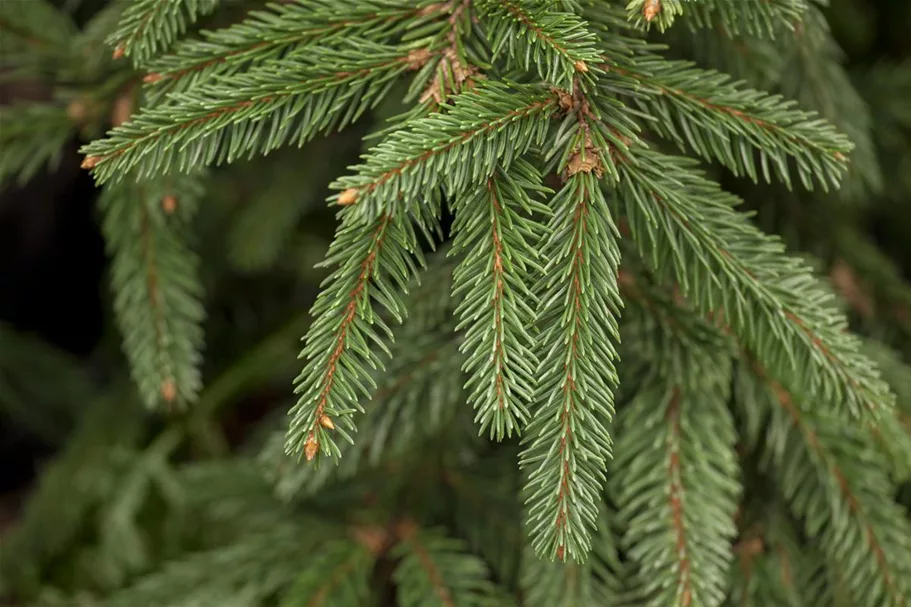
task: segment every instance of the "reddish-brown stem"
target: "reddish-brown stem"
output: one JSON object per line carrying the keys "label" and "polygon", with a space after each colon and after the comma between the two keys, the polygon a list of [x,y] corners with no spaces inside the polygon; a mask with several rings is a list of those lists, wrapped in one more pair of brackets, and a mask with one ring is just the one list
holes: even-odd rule
{"label": "reddish-brown stem", "polygon": [[670,426],[668,434],[668,448],[669,452],[668,471],[670,486],[669,501],[671,512],[671,523],[675,539],[676,556],[678,560],[677,581],[677,591],[680,597],[682,607],[689,607],[692,599],[690,564],[684,517],[684,489],[682,479],[680,445],[681,432],[680,421],[680,405],[681,397],[679,388],[675,387],[672,392],[671,399],[667,409],[665,417]]}

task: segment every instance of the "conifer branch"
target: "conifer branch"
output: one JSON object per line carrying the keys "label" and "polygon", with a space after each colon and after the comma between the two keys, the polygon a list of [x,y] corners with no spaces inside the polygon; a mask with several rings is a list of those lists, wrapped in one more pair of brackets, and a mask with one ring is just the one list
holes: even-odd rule
{"label": "conifer branch", "polygon": [[283,593],[279,607],[345,607],[364,604],[368,600],[370,576],[378,555],[372,553],[368,546],[348,540],[338,540],[319,547],[307,560],[309,566],[303,567],[298,579]]}
{"label": "conifer branch", "polygon": [[315,563],[313,572],[323,571],[334,563],[328,558],[321,559],[318,540],[324,540],[326,533],[302,526],[299,522],[285,518],[274,522],[265,529],[260,528],[248,533],[241,532],[233,541],[206,550],[185,555],[153,573],[142,577],[132,585],[113,593],[103,604],[110,607],[135,607],[139,606],[178,607],[207,604],[228,605],[232,603],[257,605],[270,600],[298,578],[302,560]]}
{"label": "conifer branch", "polygon": [[725,363],[716,369],[690,370],[705,376],[691,385],[676,384],[671,379],[648,375],[643,378],[643,387],[624,412],[617,430],[616,460],[612,467],[615,472],[611,482],[625,528],[624,544],[635,567],[629,588],[643,605],[666,606],[721,605],[724,599],[727,569],[732,557],[730,544],[736,533],[733,519],[738,491],[734,424],[725,402]]}
{"label": "conifer branch", "polygon": [[579,172],[571,176],[551,203],[553,216],[548,226],[549,237],[542,246],[542,257],[549,261],[536,289],[541,299],[538,321],[542,331],[539,342],[538,382],[535,393],[536,410],[524,440],[525,448],[520,459],[521,466],[528,469],[529,522],[534,550],[540,557],[564,560],[568,555],[581,562],[590,549],[590,535],[596,521],[606,462],[612,450],[608,427],[613,414],[613,393],[618,381],[614,362],[618,357],[613,345],[618,339],[618,322],[621,306],[616,280],[619,263],[618,233],[594,173]]}
{"label": "conifer branch", "polygon": [[460,349],[466,357],[463,369],[468,375],[468,399],[477,411],[476,418],[482,433],[489,428],[491,437],[498,440],[522,431],[528,417],[527,403],[531,400],[536,366],[531,329],[535,313],[536,300],[524,277],[539,272],[535,247],[543,228],[528,216],[534,213],[549,213],[548,207],[532,200],[528,193],[543,190],[536,168],[523,161],[517,161],[512,167],[512,175],[500,170],[482,186],[456,200],[455,242],[450,255],[464,251],[464,259],[454,273],[453,297],[463,297],[455,312],[461,321],[456,330],[467,329]]}
{"label": "conifer branch", "polygon": [[701,69],[686,61],[670,61],[656,55],[638,54],[608,61],[604,69],[609,73],[604,81],[609,81],[611,72],[634,79],[642,85],[634,90],[633,103],[654,119],[647,122],[656,132],[681,146],[685,143],[705,159],[718,161],[738,175],[747,175],[756,181],[760,171],[767,182],[771,182],[770,165],[779,179],[792,188],[788,158],[795,160],[797,173],[805,187],[811,190],[814,180],[824,188],[837,187],[846,167],[846,155],[852,148],[851,142],[816,114],[796,109],[793,101],[785,101],[779,96],[744,88],[743,82],[732,82],[728,75]]}
{"label": "conifer branch", "polygon": [[16,47],[20,44],[27,45],[39,49],[56,46],[62,42],[60,35],[69,36],[77,34],[75,26],[65,13],[58,11],[48,0],[35,0],[27,5],[18,5],[6,4],[0,5],[0,32],[3,32],[5,51]]}
{"label": "conifer branch", "polygon": [[733,518],[739,493],[737,455],[734,448],[737,438],[733,418],[728,408],[732,348],[713,326],[658,289],[648,285],[624,269],[620,278],[628,308],[624,326],[624,376],[638,385],[621,413],[615,432],[617,439],[607,494],[617,503],[624,532],[624,547],[631,563],[627,584],[637,604],[661,606],[721,605],[725,597],[727,569],[732,559],[731,543],[737,531]]}
{"label": "conifer branch", "polygon": [[[755,360],[752,366],[758,380],[766,385],[755,389],[757,394],[764,394],[774,427],[769,434],[779,483],[795,514],[802,518],[808,535],[819,540],[823,550],[849,582],[849,589],[858,605],[904,607],[911,593],[908,583],[911,577],[911,526],[901,509],[891,498],[893,488],[876,453],[857,448],[862,444],[861,432],[844,427],[838,417],[797,402],[793,394],[767,375],[766,370]],[[858,553],[858,546],[864,546],[863,553]]]}
{"label": "conifer branch", "polygon": [[704,28],[719,26],[731,37],[747,34],[768,38],[775,38],[784,27],[792,28],[794,23],[800,21],[807,9],[807,0],[738,0],[734,2],[727,0],[632,0],[627,4],[628,20],[639,28],[647,29],[653,25],[663,32],[673,24],[677,16],[685,16],[688,23],[697,27]]}
{"label": "conifer branch", "polygon": [[5,107],[0,112],[0,184],[13,178],[18,184],[23,184],[45,167],[53,168],[58,162],[64,146],[73,134],[75,125],[65,108],[49,105],[32,104],[28,105]]}
{"label": "conifer branch", "polygon": [[624,595],[621,580],[622,568],[617,543],[612,527],[615,521],[603,505],[592,543],[592,552],[584,564],[574,563],[552,562],[540,559],[529,546],[523,554],[521,574],[522,604],[526,607],[563,607],[619,605]]}
{"label": "conifer branch", "polygon": [[322,46],[346,43],[350,38],[370,40],[377,43],[388,43],[409,26],[420,24],[422,20],[439,14],[445,5],[426,1],[396,4],[383,0],[299,0],[293,3],[270,5],[264,10],[251,12],[248,19],[224,29],[202,32],[203,40],[188,40],[178,43],[170,54],[153,59],[145,66],[149,73],[145,79],[156,93],[186,90],[215,76],[231,75],[271,61],[282,59],[302,47],[318,42]]}
{"label": "conifer branch", "polygon": [[478,7],[483,17],[486,32],[495,58],[503,53],[512,60],[524,61],[523,69],[527,71],[533,66],[542,80],[564,89],[571,89],[574,78],[595,68],[599,60],[596,44],[596,37],[586,29],[586,24],[573,13],[554,9],[554,3],[543,0],[477,0]]}
{"label": "conifer branch", "polygon": [[115,50],[115,57],[126,56],[131,57],[136,65],[141,65],[153,56],[169,47],[175,39],[183,34],[188,26],[196,22],[198,18],[214,11],[221,0],[134,0],[123,13],[118,29],[106,40]]}
{"label": "conifer branch", "polygon": [[102,229],[113,260],[111,281],[115,299],[116,317],[124,339],[124,348],[141,395],[147,405],[181,405],[195,400],[201,387],[200,366],[203,337],[201,325],[205,313],[199,300],[202,294],[197,272],[198,259],[186,244],[189,222],[194,213],[201,186],[198,177],[185,177],[178,180],[164,180],[143,184],[119,184],[105,188],[100,204],[104,214]]}
{"label": "conifer branch", "polygon": [[[374,216],[401,200],[415,200],[442,185],[450,195],[456,195],[491,176],[498,165],[506,171],[514,159],[526,152],[530,146],[541,143],[549,128],[548,118],[554,113],[557,103],[555,95],[542,87],[522,86],[508,87],[498,83],[486,82],[453,98],[453,105],[444,113],[436,113],[409,122],[403,129],[395,131],[366,154],[364,163],[355,167],[357,173],[337,180],[331,187],[343,191],[338,200],[350,204],[356,201],[358,209],[365,215]],[[453,166],[460,166],[458,171],[447,170]]]}
{"label": "conifer branch", "polygon": [[819,284],[803,264],[784,255],[779,240],[764,235],[749,224],[745,216],[732,210],[739,200],[700,176],[691,162],[639,148],[633,155],[616,151],[621,178],[620,197],[624,201],[631,231],[644,258],[662,275],[674,277],[684,293],[704,314],[721,310],[740,340],[754,351],[784,385],[795,386],[852,415],[877,415],[880,409],[891,408],[894,399],[867,358],[858,353],[858,339],[845,332],[845,317],[830,307],[832,295]]}
{"label": "conifer branch", "polygon": [[326,281],[312,309],[315,319],[306,337],[306,344],[300,355],[308,361],[295,382],[299,400],[289,413],[292,417],[286,443],[287,452],[302,452],[310,460],[320,453],[338,458],[341,453],[332,435],[338,433],[351,442],[349,431],[356,430],[351,414],[363,410],[357,396],[368,397],[375,384],[367,368],[383,368],[383,362],[373,346],[389,355],[388,343],[393,335],[383,318],[374,311],[372,300],[376,301],[400,323],[406,314],[404,302],[399,292],[405,290],[417,271],[413,255],[424,265],[411,222],[405,212],[395,216],[388,213],[368,223],[363,223],[350,210],[346,210],[324,264],[338,266]]}
{"label": "conifer branch", "polygon": [[472,65],[466,54],[465,44],[466,32],[471,32],[473,15],[471,9],[471,0],[451,0],[438,5],[449,13],[445,26],[437,35],[436,39],[444,44],[442,51],[430,59],[422,71],[414,80],[405,100],[409,101],[417,97],[421,103],[427,104],[431,99],[438,106],[446,102],[451,95],[473,88],[477,80],[484,77],[477,66]]}
{"label": "conifer branch", "polygon": [[112,130],[107,139],[98,140],[84,147],[86,168],[93,168],[98,183],[116,179],[135,169],[141,178],[176,171],[186,172],[194,167],[229,162],[258,153],[265,154],[289,142],[300,146],[318,133],[345,127],[382,99],[399,74],[415,67],[413,55],[406,49],[353,40],[348,40],[349,51],[337,51],[327,48],[311,49],[286,57],[280,62],[269,62],[246,74],[239,74],[174,95],[168,104],[143,109],[131,121]]}
{"label": "conifer branch", "polygon": [[415,524],[407,521],[399,524],[397,532],[400,542],[391,553],[401,559],[394,574],[398,592],[398,604],[404,607],[494,607],[502,603],[496,601],[492,585],[487,581],[488,571],[483,561],[466,551],[462,541],[447,537],[439,531],[419,529]]}
{"label": "conifer branch", "polygon": [[840,190],[841,197],[850,201],[864,203],[869,196],[882,190],[883,178],[872,137],[870,109],[843,65],[843,52],[835,40],[820,6],[813,2],[791,36],[785,42],[779,87],[783,95],[796,100],[804,107],[813,109],[831,122],[849,138],[854,147],[847,176]]}

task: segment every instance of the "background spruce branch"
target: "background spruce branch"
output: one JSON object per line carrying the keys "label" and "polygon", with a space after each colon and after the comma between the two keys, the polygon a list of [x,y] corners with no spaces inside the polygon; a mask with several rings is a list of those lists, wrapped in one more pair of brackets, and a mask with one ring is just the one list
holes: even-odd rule
{"label": "background spruce branch", "polygon": [[203,185],[198,176],[185,176],[177,180],[161,179],[154,183],[120,184],[107,187],[99,203],[104,216],[103,228],[112,259],[111,281],[118,323],[124,336],[124,350],[129,360],[143,399],[149,406],[179,407],[196,400],[201,387],[200,371],[203,337],[201,325],[204,317],[198,273],[199,261],[186,239]]}

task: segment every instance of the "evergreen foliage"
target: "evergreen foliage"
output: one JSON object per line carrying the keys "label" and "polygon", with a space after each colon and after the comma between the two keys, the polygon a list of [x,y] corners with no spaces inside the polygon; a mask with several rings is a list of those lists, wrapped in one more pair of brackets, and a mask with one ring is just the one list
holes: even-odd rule
{"label": "evergreen foliage", "polygon": [[48,95],[1,109],[0,182],[22,184],[57,164],[73,136],[100,191],[96,210],[108,251],[112,309],[124,364],[106,339],[92,359],[108,375],[91,379],[81,363],[0,327],[0,411],[59,448],[0,552],[0,593],[37,607],[319,606],[655,606],[792,605],[901,607],[911,595],[911,366],[911,290],[900,267],[867,227],[874,219],[893,226],[886,236],[904,244],[904,206],[911,198],[911,67],[907,62],[849,63],[837,41],[846,26],[824,0],[304,0],[266,4],[243,0],[113,0],[97,12],[39,0],[0,7],[3,78],[42,80]]}

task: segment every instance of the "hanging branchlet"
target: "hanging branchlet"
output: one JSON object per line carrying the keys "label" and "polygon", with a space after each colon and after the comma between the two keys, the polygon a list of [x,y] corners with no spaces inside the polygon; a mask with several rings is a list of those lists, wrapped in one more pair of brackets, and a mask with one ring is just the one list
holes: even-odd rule
{"label": "hanging branchlet", "polygon": [[528,473],[529,527],[535,552],[542,558],[584,560],[589,550],[608,459],[612,448],[608,429],[614,413],[614,392],[618,381],[614,362],[617,358],[618,324],[621,306],[616,272],[620,261],[617,230],[597,177],[591,173],[579,172],[569,177],[550,203],[552,216],[541,252],[547,263],[535,290],[540,301],[537,319],[542,332],[537,342],[539,361],[532,419],[525,434],[521,465]]}
{"label": "hanging branchlet", "polygon": [[[299,400],[289,413],[292,417],[286,443],[288,453],[303,452],[309,461],[321,453],[338,459],[341,453],[334,437],[338,435],[349,441],[356,428],[352,414],[363,410],[358,398],[369,396],[375,385],[369,370],[384,365],[379,352],[388,353],[391,331],[383,317],[374,311],[373,301],[377,301],[393,319],[401,322],[406,313],[402,294],[423,262],[412,222],[404,212],[399,215],[386,214],[368,223],[364,223],[348,209],[342,212],[342,221],[324,264],[338,266],[329,277],[328,286],[318,297],[312,309],[315,319],[306,337],[306,344],[300,355],[308,361],[295,382]],[[357,263],[351,263],[352,255],[356,255]],[[422,231],[428,228],[422,218]]]}
{"label": "hanging branchlet", "polygon": [[[626,586],[638,603],[651,606],[720,606],[726,597],[725,576],[733,557],[731,544],[737,532],[734,516],[740,491],[735,443],[738,435],[728,406],[734,349],[723,334],[667,291],[644,282],[635,263],[629,264],[634,270],[621,270],[624,300],[627,304],[624,329],[624,374],[640,384],[629,404],[622,409],[615,430],[615,457],[609,467],[608,497],[619,506],[618,516],[625,530],[622,544],[631,560]],[[666,573],[661,584],[654,583],[654,567]]]}
{"label": "hanging branchlet", "polygon": [[463,368],[467,375],[468,401],[474,406],[481,433],[489,429],[490,437],[499,440],[521,431],[528,419],[528,404],[532,397],[537,362],[533,347],[532,327],[535,315],[536,299],[526,278],[541,272],[536,246],[545,228],[535,220],[537,216],[546,216],[550,209],[533,199],[544,191],[538,171],[527,162],[518,161],[509,173],[499,170],[482,186],[458,198],[454,205],[456,219],[453,228],[455,239],[450,255],[460,254],[465,258],[454,272],[453,296],[461,300],[455,312],[460,321],[457,330],[466,329],[465,338],[460,348],[466,359]]}
{"label": "hanging branchlet", "polygon": [[[202,291],[197,273],[198,259],[187,244],[190,220],[202,191],[200,176],[187,176],[174,180],[160,179],[140,184],[122,183],[104,187],[100,202],[104,217],[102,228],[112,260],[111,278],[117,323],[123,336],[123,346],[143,400],[150,408],[163,404],[170,407],[187,405],[195,400],[201,388],[200,366],[202,357],[204,311],[200,302]],[[173,191],[180,191],[182,204],[179,209]]]}

